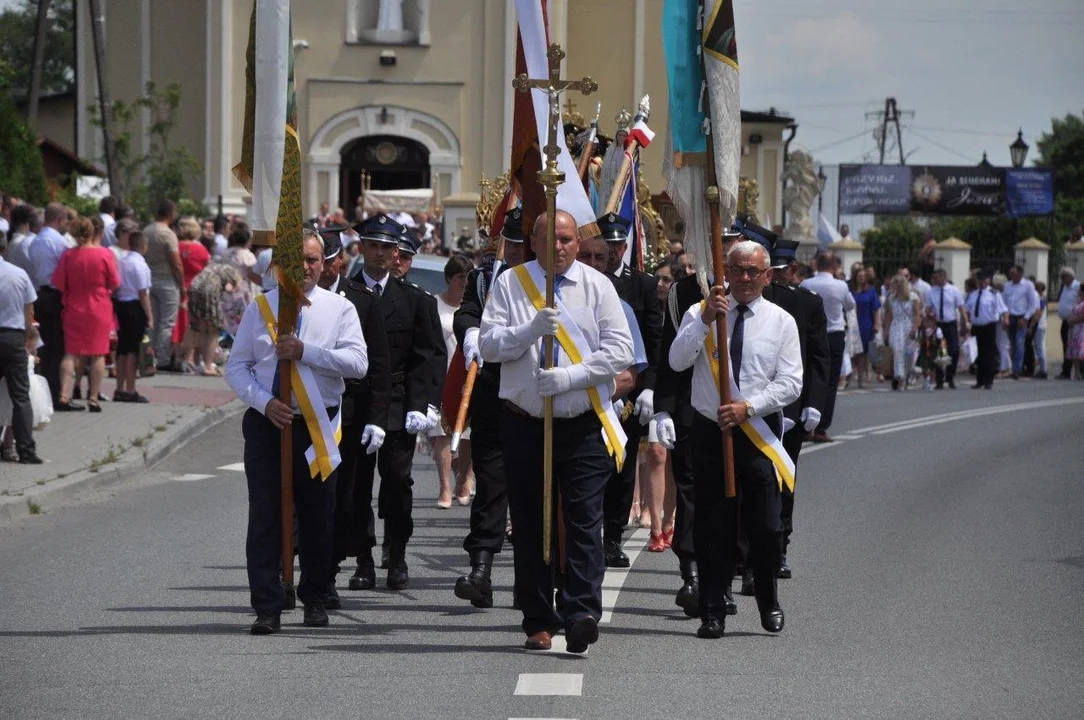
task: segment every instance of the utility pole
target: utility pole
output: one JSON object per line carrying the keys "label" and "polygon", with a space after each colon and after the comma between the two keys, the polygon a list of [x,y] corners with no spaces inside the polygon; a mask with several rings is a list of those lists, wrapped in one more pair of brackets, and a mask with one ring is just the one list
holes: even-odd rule
{"label": "utility pole", "polygon": [[114,162],[113,147],[110,130],[110,117],[111,109],[104,68],[104,16],[102,12],[100,0],[89,0],[89,6],[91,17],[91,27],[95,58],[95,66],[98,84],[99,109],[105,152],[105,158],[111,194],[123,202],[127,188],[119,187]]}
{"label": "utility pole", "polygon": [[[905,156],[902,143],[902,129],[900,123],[901,117],[910,119],[914,117],[914,111],[899,109],[895,97],[886,98],[884,111],[866,112],[866,119],[875,119],[880,126],[874,131],[874,137],[878,144],[879,158],[879,164],[884,164],[886,153],[894,149],[898,150],[900,166],[905,164]],[[889,126],[894,125],[894,134],[893,143],[890,143]]]}
{"label": "utility pole", "polygon": [[42,74],[43,76],[44,49],[48,24],[48,13],[50,8],[51,0],[39,0],[34,39],[31,71],[29,87],[27,122],[30,128],[36,131],[36,121],[38,113]]}

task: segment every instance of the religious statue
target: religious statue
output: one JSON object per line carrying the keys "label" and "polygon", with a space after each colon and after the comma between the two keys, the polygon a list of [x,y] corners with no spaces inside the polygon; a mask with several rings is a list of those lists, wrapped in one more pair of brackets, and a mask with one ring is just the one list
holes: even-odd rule
{"label": "religious statue", "polygon": [[810,216],[813,203],[820,192],[818,179],[814,160],[808,152],[798,149],[789,153],[782,178],[785,185],[783,192],[783,205],[787,215],[788,223],[783,235],[789,239],[800,241],[816,240],[815,226]]}
{"label": "religious statue", "polygon": [[[429,28],[430,0],[347,0],[348,21],[347,26],[347,41],[358,42],[393,44],[413,44],[429,45],[431,37]],[[375,27],[371,26],[374,8],[376,21]]]}
{"label": "religious statue", "polygon": [[377,30],[400,31],[404,30],[403,21],[403,9],[402,11],[403,0],[379,0],[379,10]]}

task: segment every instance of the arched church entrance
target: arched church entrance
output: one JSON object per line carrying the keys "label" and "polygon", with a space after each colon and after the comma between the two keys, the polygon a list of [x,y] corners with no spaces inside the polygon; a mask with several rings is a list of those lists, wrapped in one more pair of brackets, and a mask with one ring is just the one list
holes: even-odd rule
{"label": "arched church entrance", "polygon": [[371,190],[392,190],[430,188],[429,150],[419,142],[408,138],[389,135],[376,135],[356,139],[346,144],[341,151],[339,207],[352,207],[361,192],[363,183]]}

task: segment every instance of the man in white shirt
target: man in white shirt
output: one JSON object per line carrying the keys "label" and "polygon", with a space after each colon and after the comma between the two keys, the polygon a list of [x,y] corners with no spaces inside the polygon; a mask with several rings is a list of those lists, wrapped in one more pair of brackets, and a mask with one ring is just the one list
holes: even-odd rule
{"label": "man in white shirt", "polygon": [[1008,334],[1012,364],[1012,379],[1018,379],[1022,370],[1027,330],[1029,322],[1038,316],[1041,306],[1040,299],[1033,283],[1023,276],[1023,268],[1019,265],[1013,265],[1009,271],[1009,281],[1005,284],[1002,294],[1003,301],[1007,309],[1009,317]]}
{"label": "man in white shirt", "polygon": [[112,196],[104,196],[99,203],[99,214],[104,226],[104,234],[102,244],[103,247],[113,247],[116,243],[116,239],[114,231],[114,226],[116,223],[116,216],[118,205],[116,198]]}
{"label": "man in white shirt", "polygon": [[1068,341],[1070,325],[1068,321],[1074,305],[1078,300],[1080,285],[1076,278],[1074,268],[1065,265],[1060,271],[1061,288],[1059,292],[1058,309],[1058,314],[1061,321],[1060,334],[1063,350],[1063,363],[1061,372],[1057,377],[1061,379],[1070,379],[1070,374],[1072,362],[1067,356]]}
{"label": "man in white shirt", "polygon": [[933,311],[946,342],[950,363],[946,370],[938,366],[936,370],[936,389],[942,389],[946,381],[950,389],[956,389],[954,379],[960,351],[959,330],[961,326],[966,330],[968,323],[968,316],[962,293],[955,286],[947,283],[947,272],[943,269],[936,269],[932,275],[933,286],[924,298],[925,307]]}
{"label": "man in white shirt", "polygon": [[1004,327],[1008,327],[1008,313],[1001,294],[990,288],[990,274],[981,271],[978,276],[979,288],[968,294],[965,303],[966,309],[970,316],[972,333],[976,339],[978,353],[976,379],[973,389],[992,389],[992,384],[999,366],[999,354],[997,346],[997,323],[1001,323]]}
{"label": "man in white shirt", "polygon": [[[677,372],[693,366],[692,403],[696,411],[691,429],[696,505],[694,524],[695,546],[700,579],[700,612],[702,623],[696,635],[710,640],[723,636],[726,612],[724,591],[733,575],[739,499],[724,497],[724,459],[720,441],[720,429],[732,431],[735,480],[739,489],[741,525],[749,541],[756,596],[763,629],[773,633],[782,631],[785,619],[778,602],[776,579],[781,563],[782,537],[780,485],[776,468],[740,427],[752,418],[762,418],[776,438],[782,438],[782,410],[801,395],[803,371],[800,342],[796,322],[786,311],[761,297],[764,288],[772,279],[769,254],[758,242],[738,242],[727,255],[730,296],[724,298],[722,286],[714,286],[711,298],[687,309],[669,353],[669,363]],[[712,361],[727,361],[708,356],[719,351],[714,345],[716,318],[726,315],[731,376],[740,395],[722,406]]]}
{"label": "man in white shirt", "polygon": [[[0,379],[6,381],[12,408],[12,424],[18,461],[22,464],[40,464],[44,462],[36,455],[36,446],[33,436],[33,411],[30,398],[30,381],[28,363],[29,342],[28,331],[34,322],[34,305],[37,295],[29,277],[23,270],[7,262],[0,255]],[[0,237],[0,250],[5,241]]]}
{"label": "man in white shirt", "polygon": [[214,218],[213,224],[214,236],[213,257],[217,259],[221,258],[228,248],[228,240],[225,234],[230,223],[224,215],[219,215]]}
{"label": "man in white shirt", "polygon": [[5,252],[5,259],[10,263],[20,268],[29,275],[32,269],[28,255],[29,241],[36,235],[36,231],[31,231],[31,224],[35,217],[36,211],[34,207],[28,204],[22,204],[13,209],[10,220],[10,233],[8,237],[8,246]]}
{"label": "man in white shirt", "polygon": [[40,360],[39,373],[45,377],[49,385],[54,405],[59,402],[60,382],[60,366],[64,356],[64,343],[61,292],[52,285],[52,276],[59,263],[60,256],[69,248],[64,236],[68,226],[67,208],[60,203],[51,203],[46,207],[44,217],[45,225],[26,250],[33,270],[28,274],[37,288],[38,299],[35,305],[35,312],[43,345],[39,351]]}
{"label": "man in white shirt", "polygon": [[[604,560],[602,532],[604,490],[615,464],[608,445],[621,457],[625,441],[614,447],[612,429],[619,422],[607,403],[617,387],[614,378],[633,363],[633,339],[614,284],[602,274],[576,261],[579,245],[576,222],[570,214],[559,210],[556,217],[555,276],[558,305],[565,309],[537,308],[528,292],[544,293],[544,269],[536,259],[498,276],[480,323],[479,349],[484,362],[502,362],[499,396],[505,402],[501,420],[503,454],[516,460],[505,464],[513,526],[516,532],[515,595],[521,609],[527,649],[550,649],[552,634],[564,627],[569,652],[582,653],[598,639]],[[545,397],[553,398],[553,471],[556,491],[560,494],[567,533],[565,601],[560,615],[553,608],[553,568],[542,560],[543,413]],[[557,334],[559,325],[577,337],[574,349],[581,357],[573,363],[569,349],[555,339],[553,369],[542,369],[543,336]],[[547,239],[546,215],[537,217],[532,234],[532,246],[537,256],[545,256]]]}
{"label": "man in white shirt", "polygon": [[[296,407],[278,400],[278,361],[290,360],[310,370],[315,392],[309,397],[317,412],[335,418],[345,387],[344,378],[362,378],[368,373],[367,349],[355,307],[346,299],[316,286],[323,267],[323,243],[311,230],[305,230],[303,290],[311,305],[302,308],[296,333],[273,340],[256,301],[248,306],[240,324],[226,368],[225,381],[250,408],[243,418],[244,455],[249,497],[249,514],[246,553],[252,606],[258,615],[251,634],[264,635],[279,631],[283,597],[279,576],[281,564],[281,429],[291,426],[294,462],[292,472],[300,545],[301,580],[296,593],[305,605],[304,625],[323,626],[329,624],[324,602],[332,560],[336,475],[312,478],[305,452],[313,443],[307,423]],[[277,312],[278,290],[264,295],[273,312]]]}
{"label": "man in white shirt", "polygon": [[846,283],[835,278],[832,273],[835,262],[834,256],[830,253],[823,253],[816,258],[816,272],[814,276],[803,281],[800,286],[815,293],[822,298],[827,324],[827,332],[831,357],[831,372],[828,380],[827,397],[821,421],[812,436],[813,442],[831,442],[831,438],[827,433],[832,424],[843,358],[846,332],[845,314],[856,307],[855,301]]}

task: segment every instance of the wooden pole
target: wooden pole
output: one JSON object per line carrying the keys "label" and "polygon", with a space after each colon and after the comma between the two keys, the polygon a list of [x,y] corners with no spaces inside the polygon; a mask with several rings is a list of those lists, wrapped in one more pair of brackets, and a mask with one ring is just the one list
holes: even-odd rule
{"label": "wooden pole", "polygon": [[103,29],[104,17],[101,10],[100,0],[89,0],[89,7],[91,15],[91,31],[95,57],[95,67],[98,84],[99,109],[106,165],[111,194],[120,200],[124,200],[129,189],[120,185],[114,162],[114,151],[110,129],[111,117],[111,107],[104,68],[104,33]]}
{"label": "wooden pole", "polygon": [[51,0],[39,0],[34,38],[28,102],[27,123],[31,130],[36,132],[36,124],[38,112],[42,77],[43,73],[44,49],[46,41],[48,22],[48,13],[50,8]]}
{"label": "wooden pole", "polygon": [[[292,597],[294,588],[294,560],[293,528],[294,514],[293,481],[293,443],[292,426],[288,425],[280,431],[281,521],[282,579],[287,597]],[[280,290],[278,316],[279,320],[278,337],[295,333],[298,312],[297,303],[286,293]],[[279,364],[279,400],[290,407],[292,399],[291,362],[283,359]]]}

